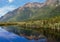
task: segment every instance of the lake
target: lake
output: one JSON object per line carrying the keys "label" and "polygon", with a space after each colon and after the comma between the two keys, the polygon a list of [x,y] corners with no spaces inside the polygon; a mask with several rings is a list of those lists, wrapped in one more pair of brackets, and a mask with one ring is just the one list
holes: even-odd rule
{"label": "lake", "polygon": [[19,36],[11,32],[6,31],[4,28],[3,30],[0,26],[0,42],[46,42],[47,40],[45,38],[37,40],[35,40],[33,39],[34,40],[29,40],[22,36]]}

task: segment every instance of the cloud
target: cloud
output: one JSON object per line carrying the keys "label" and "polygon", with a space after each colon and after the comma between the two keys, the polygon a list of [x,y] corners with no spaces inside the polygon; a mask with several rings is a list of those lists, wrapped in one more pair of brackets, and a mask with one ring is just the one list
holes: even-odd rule
{"label": "cloud", "polygon": [[8,0],[9,3],[11,3],[15,0]]}
{"label": "cloud", "polygon": [[0,10],[0,17],[7,13],[7,12],[12,11],[17,8],[14,6],[3,6],[5,7],[1,7]]}

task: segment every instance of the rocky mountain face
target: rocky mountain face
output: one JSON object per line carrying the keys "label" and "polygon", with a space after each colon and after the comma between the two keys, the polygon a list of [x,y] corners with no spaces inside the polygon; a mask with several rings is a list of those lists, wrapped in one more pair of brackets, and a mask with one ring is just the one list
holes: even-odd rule
{"label": "rocky mountain face", "polygon": [[48,5],[55,5],[60,3],[60,0],[47,0],[46,3]]}
{"label": "rocky mountain face", "polygon": [[[11,11],[6,14],[0,18],[0,21],[4,22],[11,21],[9,22],[14,21],[22,21],[31,19],[45,19],[50,17],[50,12],[55,9],[51,9],[53,8],[49,6],[53,6],[57,4],[60,5],[60,0],[45,0],[47,1],[43,3],[33,2],[26,3],[24,6],[20,7],[19,8],[14,10],[15,11]],[[54,6],[54,8],[55,8],[55,7]],[[45,17],[46,18],[44,18],[44,17]]]}
{"label": "rocky mountain face", "polygon": [[23,6],[25,7],[27,7],[32,8],[30,7],[35,8],[40,8],[44,6],[44,3],[41,3],[36,2],[32,3],[28,3]]}

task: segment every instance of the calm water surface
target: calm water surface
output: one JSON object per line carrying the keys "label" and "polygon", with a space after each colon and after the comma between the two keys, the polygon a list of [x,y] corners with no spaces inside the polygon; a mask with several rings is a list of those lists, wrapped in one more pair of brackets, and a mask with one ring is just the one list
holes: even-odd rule
{"label": "calm water surface", "polygon": [[46,42],[46,39],[34,40],[29,40],[23,37],[17,35],[13,33],[9,32],[5,30],[0,27],[0,42]]}

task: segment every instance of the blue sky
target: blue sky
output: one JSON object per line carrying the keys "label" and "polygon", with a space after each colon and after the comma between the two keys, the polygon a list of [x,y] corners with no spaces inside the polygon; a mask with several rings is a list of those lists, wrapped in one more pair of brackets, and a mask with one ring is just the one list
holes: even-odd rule
{"label": "blue sky", "polygon": [[7,12],[12,11],[17,8],[24,5],[25,3],[32,2],[41,2],[41,3],[47,0],[0,0],[0,17],[7,13]]}

